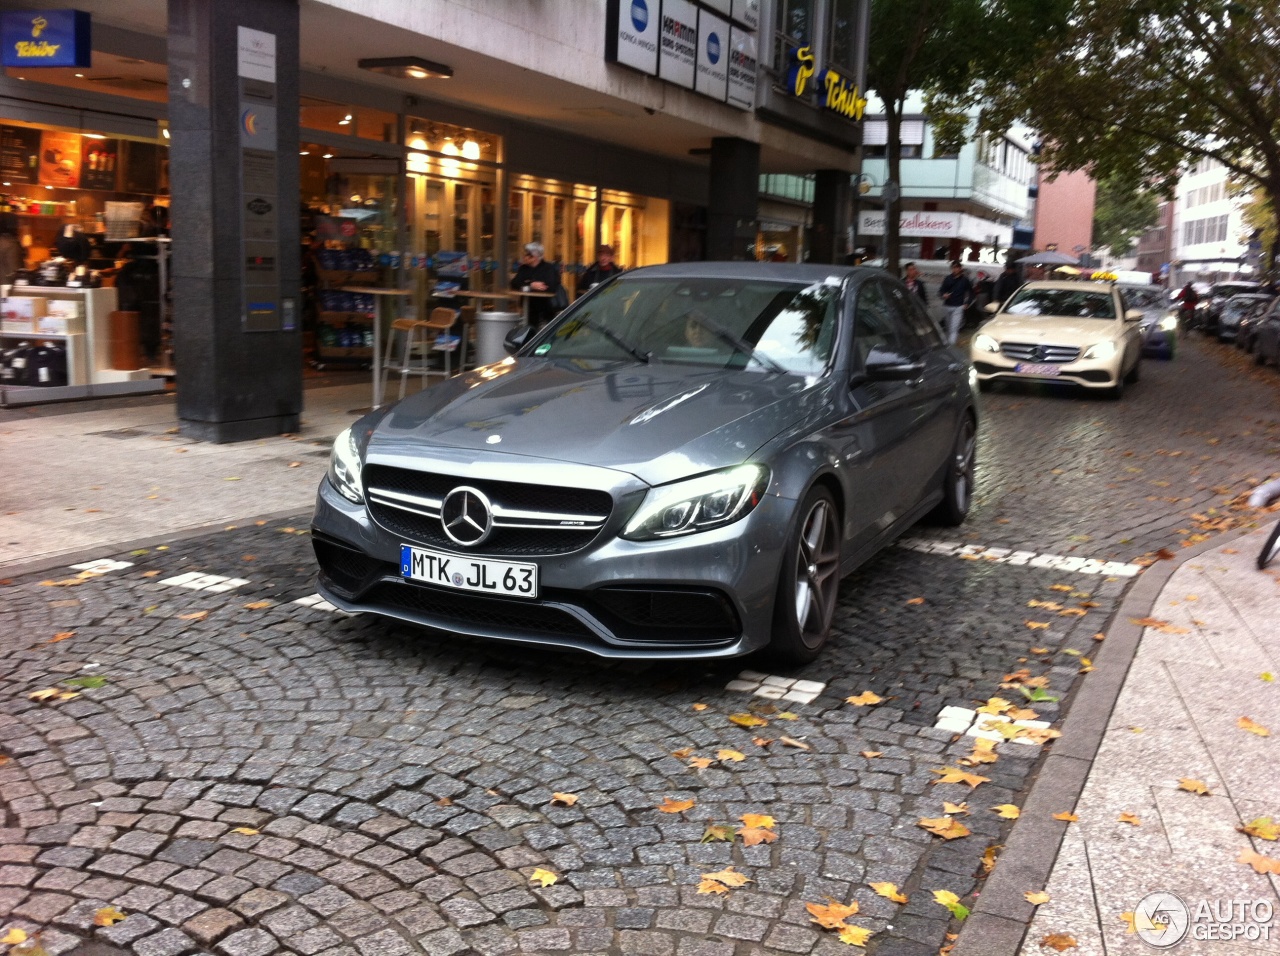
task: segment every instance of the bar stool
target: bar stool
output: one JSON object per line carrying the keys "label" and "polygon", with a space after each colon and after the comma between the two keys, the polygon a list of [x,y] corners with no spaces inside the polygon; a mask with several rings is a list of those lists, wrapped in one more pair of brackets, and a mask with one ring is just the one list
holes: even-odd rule
{"label": "bar stool", "polygon": [[447,342],[442,345],[439,340],[443,337],[448,337],[452,328],[458,320],[458,313],[447,307],[435,307],[424,324],[427,326],[431,339],[431,350],[443,352],[444,360],[444,376],[448,377],[452,374],[451,367],[451,359],[454,349],[458,347],[458,342]]}
{"label": "bar stool", "polygon": [[[405,397],[407,378],[410,374],[422,377],[424,387],[430,375],[437,372],[429,366],[430,348],[433,342],[432,329],[428,322],[409,318],[403,318],[392,321],[389,331],[383,361],[383,372],[398,372],[400,376],[399,400]],[[416,349],[417,361],[413,360]]]}

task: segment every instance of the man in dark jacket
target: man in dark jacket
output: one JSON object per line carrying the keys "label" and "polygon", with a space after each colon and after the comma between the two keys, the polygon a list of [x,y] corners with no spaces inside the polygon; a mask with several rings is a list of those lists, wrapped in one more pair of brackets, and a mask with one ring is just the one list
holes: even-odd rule
{"label": "man in dark jacket", "polygon": [[904,282],[909,290],[919,296],[921,303],[923,304],[927,303],[927,292],[924,284],[919,275],[919,271],[914,262],[906,264],[904,268]]}
{"label": "man in dark jacket", "polygon": [[1004,304],[1021,285],[1021,280],[1013,264],[1006,264],[1003,270],[995,283],[992,295],[992,301]]}
{"label": "man in dark jacket", "polygon": [[578,293],[582,294],[589,291],[595,286],[622,272],[622,268],[614,261],[614,250],[612,246],[603,243],[597,250],[597,261],[587,268],[582,274],[578,283]]}
{"label": "man in dark jacket", "polygon": [[[525,245],[522,261],[510,283],[510,288],[517,291],[554,293],[561,289],[559,269],[551,263],[544,261],[544,248],[541,243],[532,242]],[[526,314],[530,324],[536,329],[540,328],[558,313],[552,297],[532,296],[526,299]]]}
{"label": "man in dark jacket", "polygon": [[945,312],[947,334],[949,343],[955,345],[964,320],[965,310],[973,300],[973,286],[965,274],[959,260],[952,260],[951,271],[941,284],[939,292]]}

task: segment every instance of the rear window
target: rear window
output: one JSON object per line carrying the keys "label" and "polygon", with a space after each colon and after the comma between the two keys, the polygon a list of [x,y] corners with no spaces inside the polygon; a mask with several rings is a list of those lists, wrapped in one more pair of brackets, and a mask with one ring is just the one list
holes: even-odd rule
{"label": "rear window", "polygon": [[1111,319],[1116,318],[1113,296],[1108,292],[1086,289],[1052,289],[1023,287],[1012,298],[1003,311],[1010,314],[1028,316]]}

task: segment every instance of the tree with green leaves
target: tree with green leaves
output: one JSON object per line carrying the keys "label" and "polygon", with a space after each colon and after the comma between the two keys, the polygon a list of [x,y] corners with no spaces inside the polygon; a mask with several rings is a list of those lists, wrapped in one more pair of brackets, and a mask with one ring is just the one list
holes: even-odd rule
{"label": "tree with green leaves", "polygon": [[[982,127],[1000,130],[1016,117],[1024,120],[1045,137],[1041,161],[1047,170],[1088,170],[1098,179],[1116,176],[1155,186],[1170,195],[1181,171],[1193,160],[1207,156],[1221,163],[1241,186],[1258,188],[1268,198],[1273,217],[1280,216],[1280,7],[1275,0],[1074,0],[1068,27],[1009,83],[980,84],[987,98]],[[1272,241],[1272,266],[1280,262],[1280,244]]]}
{"label": "tree with green leaves", "polygon": [[[1043,49],[1052,48],[1065,28],[1071,0],[872,0],[866,86],[880,97],[885,108],[888,179],[901,186],[901,126],[906,98],[913,90],[926,94],[937,140],[948,151],[954,151],[976,132],[967,115],[971,104],[982,101],[982,90],[1022,75]],[[897,273],[900,242],[896,209],[886,207],[885,242],[888,269]]]}
{"label": "tree with green leaves", "polygon": [[1122,258],[1130,254],[1141,234],[1159,221],[1160,196],[1129,176],[1122,176],[1114,173],[1098,181],[1093,221],[1093,243],[1095,247],[1108,247],[1113,257]]}

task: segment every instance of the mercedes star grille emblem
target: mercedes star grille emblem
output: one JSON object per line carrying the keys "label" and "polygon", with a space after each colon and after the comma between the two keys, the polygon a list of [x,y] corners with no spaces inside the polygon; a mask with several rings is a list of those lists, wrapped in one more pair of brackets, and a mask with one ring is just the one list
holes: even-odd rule
{"label": "mercedes star grille emblem", "polygon": [[453,541],[460,545],[469,547],[481,544],[490,536],[493,526],[492,506],[488,498],[479,490],[466,486],[460,486],[450,491],[441,504],[440,519],[445,533]]}
{"label": "mercedes star grille emblem", "polygon": [[1045,357],[1045,351],[1042,346],[1036,345],[1031,351],[1031,357],[1033,361],[1042,362]]}

